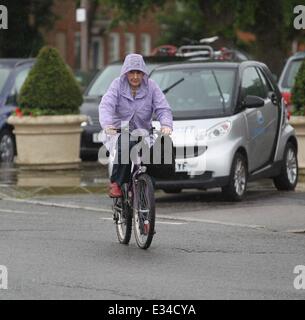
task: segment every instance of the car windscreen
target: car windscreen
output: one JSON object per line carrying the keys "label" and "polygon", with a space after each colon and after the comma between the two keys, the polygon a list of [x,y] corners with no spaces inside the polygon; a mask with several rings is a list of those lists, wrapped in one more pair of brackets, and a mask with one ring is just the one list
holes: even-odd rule
{"label": "car windscreen", "polygon": [[168,101],[173,111],[175,118],[182,118],[215,117],[222,116],[229,113],[231,109],[231,105],[233,98],[233,93],[236,73],[234,69],[220,68],[206,68],[202,69],[159,70],[152,73],[151,78],[155,80],[165,94]]}
{"label": "car windscreen", "polygon": [[[121,72],[122,65],[120,64],[116,64],[118,65],[109,65],[101,72],[99,74],[93,81],[93,82],[90,87],[87,94],[89,96],[96,97],[96,96],[100,97],[104,95],[108,89],[114,79],[120,76]],[[155,68],[161,64],[159,63],[146,63],[146,67],[148,72],[148,74]]]}
{"label": "car windscreen", "polygon": [[[114,79],[120,76],[122,65],[120,64],[116,64],[118,65],[109,65],[95,78],[93,83],[91,85],[87,94],[89,96],[103,96],[106,92]],[[155,67],[156,67],[160,64],[148,63],[146,65],[149,74]]]}
{"label": "car windscreen", "polygon": [[1,94],[5,84],[7,80],[11,70],[7,68],[4,68],[0,66],[0,94]]}
{"label": "car windscreen", "polygon": [[117,64],[119,65],[110,65],[108,66],[96,77],[87,94],[89,96],[100,96],[104,95],[112,82],[115,78],[119,77],[121,70],[122,65]]}
{"label": "car windscreen", "polygon": [[290,88],[290,89],[294,86],[295,80],[297,73],[298,72],[303,61],[304,60],[292,60],[290,64],[289,64],[282,82],[282,87],[285,88]]}

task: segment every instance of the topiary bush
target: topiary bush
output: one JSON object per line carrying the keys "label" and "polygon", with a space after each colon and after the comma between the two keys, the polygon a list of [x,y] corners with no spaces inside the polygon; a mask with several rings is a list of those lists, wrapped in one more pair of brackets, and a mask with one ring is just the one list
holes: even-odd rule
{"label": "topiary bush", "polygon": [[305,116],[305,60],[304,60],[301,65],[299,70],[296,76],[295,81],[294,87],[292,89],[292,102],[294,106],[293,114],[299,116]]}
{"label": "topiary bush", "polygon": [[20,91],[18,102],[21,112],[25,115],[55,115],[78,114],[80,105],[81,105],[83,100],[80,87],[75,78],[72,72],[64,62],[56,48],[45,46],[40,50],[36,61]]}

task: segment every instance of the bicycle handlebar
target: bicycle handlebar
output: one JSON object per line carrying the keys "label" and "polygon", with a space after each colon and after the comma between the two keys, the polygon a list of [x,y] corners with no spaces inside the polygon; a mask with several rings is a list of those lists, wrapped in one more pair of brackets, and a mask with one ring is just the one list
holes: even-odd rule
{"label": "bicycle handlebar", "polygon": [[[129,129],[128,131],[126,128],[114,128],[112,129],[118,133],[126,132],[127,134],[127,132],[131,133]],[[161,134],[161,131],[156,129],[157,128],[153,127],[149,130],[149,133],[155,133],[153,132],[160,134]]]}

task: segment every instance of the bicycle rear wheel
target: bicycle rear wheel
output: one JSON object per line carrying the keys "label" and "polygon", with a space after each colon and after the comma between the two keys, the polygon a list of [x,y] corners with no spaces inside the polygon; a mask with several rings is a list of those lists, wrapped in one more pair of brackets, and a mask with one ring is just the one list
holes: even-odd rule
{"label": "bicycle rear wheel", "polygon": [[137,181],[134,186],[133,217],[134,215],[134,230],[136,242],[139,247],[143,249],[148,249],[152,241],[155,231],[155,204],[154,189],[152,181],[149,175],[145,174],[141,174],[137,179]]}
{"label": "bicycle rear wheel", "polygon": [[130,240],[131,236],[132,228],[132,212],[127,200],[127,195],[123,190],[123,197],[119,198],[115,198],[113,199],[114,203],[113,204],[114,218],[116,226],[116,231],[118,239],[121,244],[128,244]]}

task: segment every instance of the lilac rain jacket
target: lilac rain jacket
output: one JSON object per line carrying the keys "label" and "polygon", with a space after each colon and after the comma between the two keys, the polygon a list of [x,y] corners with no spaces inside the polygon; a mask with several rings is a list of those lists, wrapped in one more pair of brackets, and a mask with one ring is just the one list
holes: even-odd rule
{"label": "lilac rain jacket", "polygon": [[[100,102],[99,109],[99,118],[100,124],[103,129],[112,124],[116,128],[121,128],[121,121],[128,122],[131,130],[138,129],[144,129],[149,130],[152,126],[152,117],[154,113],[161,126],[173,127],[173,118],[171,109],[162,91],[154,81],[148,78],[148,74],[145,63],[142,56],[137,54],[130,54],[126,56],[122,69],[120,77],[114,80]],[[144,73],[143,81],[135,97],[132,96],[130,87],[128,82],[127,73],[132,70],[138,70]],[[119,135],[110,136],[103,132],[102,137],[102,141],[108,150],[112,149]]]}

